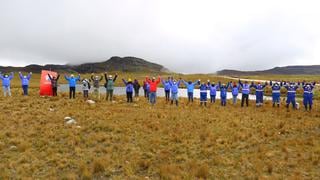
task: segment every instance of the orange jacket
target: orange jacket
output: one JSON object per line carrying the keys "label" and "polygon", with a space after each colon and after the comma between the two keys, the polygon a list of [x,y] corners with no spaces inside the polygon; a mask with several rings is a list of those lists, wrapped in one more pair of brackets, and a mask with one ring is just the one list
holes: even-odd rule
{"label": "orange jacket", "polygon": [[157,87],[160,82],[161,82],[160,77],[157,77],[159,78],[155,81],[150,80],[147,76],[146,78],[146,82],[148,82],[150,86],[150,92],[156,92],[157,91]]}

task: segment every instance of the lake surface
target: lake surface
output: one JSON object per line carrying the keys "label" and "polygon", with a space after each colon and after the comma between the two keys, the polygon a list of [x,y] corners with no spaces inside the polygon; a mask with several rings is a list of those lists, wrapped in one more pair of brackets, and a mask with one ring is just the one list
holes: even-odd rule
{"label": "lake surface", "polygon": [[[126,88],[124,87],[115,87],[114,90],[114,95],[126,95]],[[58,89],[58,91],[63,92],[68,92],[69,90],[69,85],[67,84],[61,84]],[[179,88],[178,95],[180,97],[188,98],[187,97],[187,89],[181,88]],[[165,97],[165,95],[164,88],[158,88],[157,91],[157,96],[160,97]],[[196,98],[200,98],[200,91],[199,89],[195,89],[194,92],[194,97]],[[82,85],[77,85],[76,87],[76,91],[78,92],[82,92]],[[105,88],[101,86],[100,88],[100,92],[101,94],[105,94],[106,93],[106,89]],[[232,99],[232,94],[233,93],[229,92],[227,94],[227,99]],[[249,98],[251,100],[256,100],[255,95],[251,95],[250,93]],[[140,96],[144,94],[144,92],[142,88],[140,88],[139,94]],[[272,100],[272,97],[266,96],[264,96],[264,99],[267,100]],[[216,99],[220,99],[220,91],[217,91],[217,94]],[[239,92],[238,99],[241,99],[242,94],[240,93]],[[208,90],[208,98],[210,98],[210,95]],[[93,91],[91,87],[91,92]]]}

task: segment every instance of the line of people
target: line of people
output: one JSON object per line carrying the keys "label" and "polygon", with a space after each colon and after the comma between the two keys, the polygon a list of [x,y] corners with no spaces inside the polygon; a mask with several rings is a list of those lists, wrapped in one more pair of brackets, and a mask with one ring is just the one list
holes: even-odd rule
{"label": "line of people", "polygon": [[[152,105],[156,104],[157,88],[160,83],[163,85],[166,102],[171,102],[171,104],[179,105],[179,101],[178,92],[181,84],[183,84],[187,90],[188,103],[192,103],[194,100],[194,90],[197,86],[200,91],[200,106],[207,106],[208,96],[209,92],[210,103],[215,103],[216,99],[217,91],[220,91],[221,106],[227,106],[227,93],[230,89],[232,96],[232,102],[235,106],[237,102],[238,96],[241,90],[242,95],[241,100],[241,107],[249,106],[249,95],[252,89],[255,91],[256,102],[256,106],[259,107],[263,105],[264,95],[265,89],[267,86],[271,87],[272,93],[272,99],[273,107],[280,107],[280,99],[282,87],[287,90],[286,107],[289,108],[290,103],[295,110],[297,107],[296,99],[297,89],[303,89],[303,103],[306,110],[311,110],[313,103],[313,90],[315,86],[316,82],[297,82],[299,83],[280,81],[272,81],[263,83],[259,82],[257,83],[245,81],[243,82],[239,79],[238,83],[231,81],[225,84],[220,82],[216,84],[209,80],[206,82],[201,82],[201,80],[191,81],[186,81],[180,78],[176,80],[172,77],[168,77],[167,79],[163,79],[159,76],[158,78],[153,77],[151,78],[147,77],[143,83],[144,96],[149,100]],[[88,100],[92,82],[93,88],[93,94],[96,99],[100,99],[100,85],[104,77],[105,81],[104,86],[106,89],[106,100],[113,101],[113,93],[118,74],[112,75],[105,73],[102,76],[92,74],[90,79],[81,79],[80,73],[76,78],[73,74],[69,76],[65,74],[64,76],[69,85],[69,98],[75,98],[77,81],[81,81],[84,98]],[[128,80],[122,79],[123,82],[126,87],[127,103],[133,103],[133,92],[135,97],[138,97],[141,86],[136,78],[133,82],[130,77]],[[13,72],[9,74],[2,74],[0,71],[0,78],[2,82],[4,96],[11,95],[10,83],[14,76]],[[31,78],[32,72],[24,75],[19,71],[19,78],[20,78],[23,91],[23,95],[27,96],[29,84]],[[57,96],[58,82],[60,75],[52,77],[49,73],[48,78],[50,79],[52,88],[53,96]]]}

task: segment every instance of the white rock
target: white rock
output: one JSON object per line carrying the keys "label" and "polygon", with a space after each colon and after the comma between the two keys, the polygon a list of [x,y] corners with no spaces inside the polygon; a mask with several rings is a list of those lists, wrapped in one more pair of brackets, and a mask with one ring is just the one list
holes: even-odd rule
{"label": "white rock", "polygon": [[70,125],[78,123],[73,119],[66,121],[66,124],[69,125]]}
{"label": "white rock", "polygon": [[56,111],[52,108],[49,108],[50,113],[51,112],[52,112]]}
{"label": "white rock", "polygon": [[72,118],[70,117],[65,117],[64,119],[65,121],[72,120]]}
{"label": "white rock", "polygon": [[76,126],[76,128],[80,129],[82,127],[80,126]]}
{"label": "white rock", "polygon": [[10,146],[9,150],[10,148],[10,150],[15,151],[17,150],[17,146],[12,145],[14,146]]}
{"label": "white rock", "polygon": [[92,100],[87,100],[87,103],[91,104],[95,104],[96,102]]}

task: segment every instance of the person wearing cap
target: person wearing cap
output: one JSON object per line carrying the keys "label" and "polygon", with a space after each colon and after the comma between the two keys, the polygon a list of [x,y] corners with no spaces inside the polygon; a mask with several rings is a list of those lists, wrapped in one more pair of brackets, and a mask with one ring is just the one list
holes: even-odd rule
{"label": "person wearing cap", "polygon": [[[200,92],[200,105],[201,107],[204,103],[204,106],[207,106],[207,95],[209,88],[208,83],[202,82],[204,83],[200,83],[200,88],[199,86]],[[200,79],[199,82],[201,82]]]}
{"label": "person wearing cap", "polygon": [[57,96],[58,81],[60,77],[60,74],[57,75],[57,77],[53,76],[53,78],[49,73],[48,76],[51,82],[52,92],[53,92],[53,96]]}
{"label": "person wearing cap", "polygon": [[139,91],[141,87],[141,86],[138,80],[136,79],[135,78],[133,85],[134,91],[135,93],[135,97],[139,97]]}
{"label": "person wearing cap", "polygon": [[148,82],[144,81],[143,82],[143,87],[144,93],[144,97],[148,99],[149,100],[150,85]]}
{"label": "person wearing cap", "polygon": [[75,99],[76,85],[78,80],[79,82],[80,78],[80,74],[78,74],[78,77],[74,77],[74,75],[72,74],[69,76],[66,75],[64,76],[67,81],[68,81],[69,85],[69,96],[70,100],[71,98]]}
{"label": "person wearing cap", "polygon": [[230,85],[230,82],[228,82],[227,86],[225,83],[221,84],[220,80],[219,82],[219,87],[218,85],[220,92],[221,106],[226,106],[227,102],[227,92]]}
{"label": "person wearing cap", "polygon": [[296,92],[299,87],[299,83],[297,86],[297,84],[293,82],[288,82],[290,83],[285,83],[284,86],[287,90],[287,94],[286,107],[288,109],[290,104],[292,104],[293,109],[296,109]]}
{"label": "person wearing cap", "polygon": [[257,107],[261,107],[263,104],[263,100],[264,90],[267,84],[267,81],[265,84],[261,84],[261,82],[258,82],[258,84],[254,84],[254,83],[253,81],[250,87],[254,88],[256,92],[256,105]]}
{"label": "person wearing cap", "polygon": [[272,91],[272,100],[273,106],[274,108],[277,104],[277,107],[280,107],[280,101],[281,89],[282,83],[277,82],[273,83],[270,79],[270,83],[269,83],[271,87]]}
{"label": "person wearing cap", "polygon": [[209,81],[208,85],[210,92],[210,103],[215,103],[216,99],[216,97],[217,89],[219,88],[219,84],[216,85],[214,82],[210,83]]}
{"label": "person wearing cap", "polygon": [[303,103],[306,111],[308,111],[308,107],[310,112],[312,110],[313,100],[313,90],[316,84],[315,82],[311,83],[307,83],[303,82],[302,85],[304,91],[303,98]]}
{"label": "person wearing cap", "polygon": [[125,79],[122,79],[122,80],[126,87],[126,93],[127,99],[127,103],[132,103],[133,101],[133,88],[134,90],[133,85],[131,78],[129,78],[127,82]]}
{"label": "person wearing cap", "polygon": [[89,90],[91,89],[91,85],[88,79],[83,79],[82,82],[82,87],[84,99],[87,100],[89,97]]}
{"label": "person wearing cap", "polygon": [[159,75],[157,81],[155,77],[154,77],[150,80],[148,76],[146,78],[146,82],[148,82],[150,86],[149,100],[152,105],[154,105],[156,103],[156,99],[157,93],[156,95],[157,89],[158,84],[161,82],[161,78]]}
{"label": "person wearing cap", "polygon": [[114,79],[112,75],[107,75],[107,73],[104,74],[106,82],[104,86],[105,86],[106,90],[106,98],[107,102],[108,100],[112,101],[113,100],[113,96],[114,86],[116,80],[118,76],[118,74],[115,74]]}
{"label": "person wearing cap", "polygon": [[0,79],[2,80],[2,84],[4,96],[5,98],[7,95],[11,97],[11,88],[10,90],[11,83],[12,78],[13,80],[14,74],[13,72],[11,72],[10,75],[6,74],[3,75],[0,71]]}
{"label": "person wearing cap", "polygon": [[93,82],[93,93],[95,97],[95,98],[99,100],[100,98],[100,81],[104,80],[103,79],[103,77],[101,74],[100,78],[97,74],[95,77],[93,73],[92,72],[91,79]]}
{"label": "person wearing cap", "polygon": [[236,105],[237,101],[237,99],[239,92],[240,88],[240,84],[237,84],[235,81],[232,86],[232,99],[233,105]]}
{"label": "person wearing cap", "polygon": [[169,82],[171,87],[170,86],[171,92],[171,106],[175,101],[176,106],[178,106],[178,92],[181,80],[181,77],[179,81],[176,81],[172,76],[170,80],[169,78]]}
{"label": "person wearing cap", "polygon": [[245,83],[242,83],[240,79],[239,78],[239,83],[242,89],[242,94],[241,103],[241,107],[245,106],[244,105],[244,102],[246,102],[246,105],[248,108],[249,104],[249,100],[250,86],[248,82],[249,81],[245,81]]}
{"label": "person wearing cap", "polygon": [[162,83],[164,88],[166,101],[167,102],[171,101],[170,100],[170,93],[171,85],[169,81],[170,81],[170,77],[168,77],[168,80],[163,80],[162,78]]}
{"label": "person wearing cap", "polygon": [[189,103],[194,101],[194,92],[195,84],[196,86],[199,82],[199,80],[197,80],[194,82],[190,81],[186,82],[187,81],[182,80],[186,88],[187,88],[188,102]]}
{"label": "person wearing cap", "polygon": [[19,71],[19,76],[21,80],[23,92],[23,95],[26,96],[28,95],[28,91],[29,83],[32,73],[31,71],[28,75],[24,75],[20,72]]}

